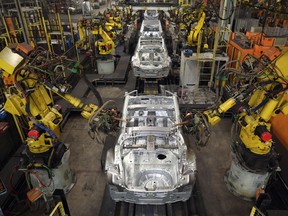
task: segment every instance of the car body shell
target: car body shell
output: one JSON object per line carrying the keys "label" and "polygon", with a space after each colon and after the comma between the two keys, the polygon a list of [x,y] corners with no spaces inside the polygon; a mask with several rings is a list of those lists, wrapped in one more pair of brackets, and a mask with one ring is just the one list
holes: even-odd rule
{"label": "car body shell", "polygon": [[123,120],[121,124],[119,136],[114,148],[110,149],[107,154],[105,168],[108,178],[110,193],[113,200],[141,204],[164,204],[188,200],[191,195],[196,176],[196,160],[194,152],[188,147],[187,143],[184,139],[180,125],[181,121],[178,104],[178,100],[176,95],[169,92],[164,95],[134,95],[135,91],[130,93],[126,93],[123,110]]}
{"label": "car body shell", "polygon": [[160,78],[167,77],[171,69],[171,59],[168,54],[167,48],[166,47],[161,24],[159,20],[143,20],[140,30],[140,34],[137,46],[134,54],[131,60],[133,73],[135,77],[146,78]]}

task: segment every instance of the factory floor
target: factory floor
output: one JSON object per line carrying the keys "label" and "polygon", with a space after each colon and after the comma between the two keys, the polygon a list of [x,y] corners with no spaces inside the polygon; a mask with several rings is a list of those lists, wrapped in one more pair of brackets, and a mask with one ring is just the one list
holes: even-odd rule
{"label": "factory floor", "polygon": [[[102,199],[106,184],[105,174],[102,172],[100,163],[103,144],[99,143],[88,136],[87,131],[88,128],[87,121],[80,116],[80,113],[70,116],[63,130],[62,139],[65,143],[70,144],[71,152],[71,167],[74,171],[77,177],[77,181],[74,187],[67,195],[68,204],[72,215],[89,216],[99,215]],[[230,193],[226,187],[224,181],[224,175],[230,164],[230,136],[231,120],[225,117],[218,125],[212,128],[212,133],[210,142],[208,146],[200,149],[197,149],[192,140],[190,144],[195,150],[197,156],[198,178],[198,184],[196,193],[201,195],[205,212],[207,216],[248,216],[253,204],[252,202],[244,201]],[[131,80],[124,86],[101,86],[97,88],[102,96],[104,101],[112,99],[116,102],[117,106],[121,109],[125,91],[130,91],[134,88]],[[93,102],[93,96],[89,95],[91,99]],[[100,139],[105,140],[105,135]]]}
{"label": "factory floor", "polygon": [[[66,196],[71,215],[74,216],[107,216],[105,215],[99,215],[106,183],[106,177],[102,170],[100,161],[103,147],[103,144],[96,141],[90,138],[87,132],[88,128],[87,120],[81,117],[80,113],[70,114],[68,121],[64,126],[61,140],[65,143],[70,145],[71,154],[70,159],[71,167],[76,175],[77,181],[73,188]],[[217,126],[211,128],[212,133],[209,145],[198,150],[192,141],[191,145],[195,150],[197,157],[198,183],[196,193],[202,197],[204,210],[205,214],[200,216],[249,216],[253,203],[245,201],[231,194],[226,187],[224,181],[224,175],[230,164],[230,136],[231,120],[225,117]],[[114,100],[118,108],[121,109],[123,104],[124,93],[133,90],[135,85],[135,78],[130,74],[128,81],[126,85],[112,86],[101,86],[97,88],[101,95],[104,102],[111,99]],[[91,92],[88,96],[89,101],[96,103]],[[103,6],[99,11],[102,11],[107,7]],[[39,214],[29,214],[28,211],[26,215],[41,215]],[[106,139],[104,134],[102,140]]]}

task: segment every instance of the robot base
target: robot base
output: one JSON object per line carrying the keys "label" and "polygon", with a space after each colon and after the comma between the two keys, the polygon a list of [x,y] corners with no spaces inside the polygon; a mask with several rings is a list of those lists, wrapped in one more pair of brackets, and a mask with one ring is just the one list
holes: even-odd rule
{"label": "robot base", "polygon": [[112,74],[114,71],[115,70],[114,65],[114,60],[112,59],[107,59],[105,60],[99,59],[96,61],[97,65],[98,74]]}
{"label": "robot base", "polygon": [[[69,163],[70,152],[69,148],[64,154],[58,167],[52,169],[52,179],[50,179],[47,171],[46,170],[34,169],[33,171],[37,175],[31,174],[30,173],[31,182],[34,188],[35,187],[39,187],[43,193],[46,197],[52,197],[53,194],[55,189],[61,189],[66,193],[67,193],[72,189],[76,182],[76,176],[74,172],[71,170]],[[39,179],[40,179],[42,184],[40,184]]]}
{"label": "robot base", "polygon": [[247,168],[243,167],[234,153],[231,153],[232,159],[231,165],[229,170],[226,173],[224,179],[226,185],[229,191],[235,195],[245,200],[250,201],[254,199],[256,195],[256,190],[261,187],[265,186],[271,174],[272,173],[266,172],[253,172],[253,170],[248,170]]}

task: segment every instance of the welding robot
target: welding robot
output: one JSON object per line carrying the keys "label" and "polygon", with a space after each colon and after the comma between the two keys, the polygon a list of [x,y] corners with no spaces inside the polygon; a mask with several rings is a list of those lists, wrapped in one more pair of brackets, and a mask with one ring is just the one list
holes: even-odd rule
{"label": "welding robot", "polygon": [[114,50],[115,49],[115,45],[112,39],[111,38],[104,30],[99,19],[94,19],[91,26],[91,33],[96,36],[95,42],[96,54],[102,55],[107,55],[111,54]]}
{"label": "welding robot", "polygon": [[216,82],[223,87],[229,79],[238,79],[241,84],[237,91],[233,92],[233,96],[216,108],[204,111],[207,120],[212,126],[217,124],[221,119],[222,114],[233,108],[237,107],[238,114],[237,114],[231,131],[232,139],[231,151],[232,159],[231,165],[225,176],[225,181],[228,188],[232,193],[246,200],[254,199],[256,194],[257,189],[264,187],[272,173],[279,170],[278,162],[280,156],[275,152],[273,144],[273,137],[271,133],[271,118],[280,113],[287,116],[288,114],[287,92],[288,88],[288,73],[287,66],[288,52],[283,50],[281,55],[271,62],[267,62],[267,58],[262,59],[247,57],[247,64],[243,63],[242,68],[252,67],[248,69],[249,73],[244,74],[231,68],[216,77]]}
{"label": "welding robot", "polygon": [[[89,124],[92,125],[96,110],[98,110],[98,106],[93,104],[86,105],[82,103],[80,99],[74,97],[61,89],[55,76],[50,68],[63,68],[64,58],[57,56],[51,56],[49,52],[37,49],[35,50],[27,44],[23,43],[13,47],[5,47],[0,53],[0,67],[5,85],[4,87],[6,99],[4,109],[8,112],[13,115],[24,143],[25,147],[22,153],[21,162],[17,170],[25,173],[28,186],[31,190],[38,188],[37,191],[41,191],[39,195],[45,195],[45,197],[51,197],[55,189],[63,189],[66,193],[72,188],[75,182],[75,176],[69,165],[69,157],[70,153],[69,146],[60,141],[60,124],[63,119],[60,106],[54,103],[52,94],[60,97],[82,110],[81,114],[84,118],[89,120]],[[32,191],[31,202],[36,199],[35,194],[36,191]],[[27,122],[27,125],[21,124],[17,119]],[[28,131],[22,130],[21,127],[28,127]]]}
{"label": "welding robot", "polygon": [[95,55],[101,55],[103,56],[111,54],[114,50],[115,49],[115,45],[113,41],[109,35],[105,32],[102,25],[101,24],[101,20],[99,19],[94,19],[90,18],[92,19],[82,19],[78,21],[78,29],[80,40],[86,43],[88,42],[88,38],[91,32],[95,37],[95,41],[94,46],[96,49]]}
{"label": "welding robot", "polygon": [[114,29],[117,30],[118,28],[118,30],[122,29],[121,18],[118,14],[114,14],[114,16],[108,12],[109,13],[104,14],[104,15],[106,18],[105,29],[108,31],[110,31]]}
{"label": "welding robot", "polygon": [[184,9],[175,9],[169,12],[170,13],[169,22],[174,23],[175,27],[179,28],[178,35],[180,36],[181,40],[186,41],[185,44],[186,47],[195,51],[201,39],[201,49],[209,49],[208,39],[213,33],[212,29],[207,21],[210,15],[206,8],[207,6],[207,1],[198,1],[192,6],[187,7]]}
{"label": "welding robot", "polygon": [[[90,48],[93,52],[93,56],[96,64],[97,64],[98,74],[110,74],[114,72],[114,60],[112,55],[115,50],[115,43],[104,29],[104,25],[105,21],[103,18],[94,18],[92,19],[83,19],[78,22],[78,30],[81,42],[83,40],[82,47],[86,47],[88,43]],[[89,42],[91,33],[93,36],[93,44],[90,45]]]}
{"label": "welding robot", "polygon": [[[188,28],[187,45],[189,47],[196,47],[198,43],[198,38],[200,33],[204,26],[205,22],[206,14],[204,11],[205,5],[201,5],[197,15],[199,15],[198,16],[196,20],[198,20],[194,23],[190,22],[190,24]],[[204,48],[208,48],[208,46],[205,42],[204,44]]]}
{"label": "welding robot", "polygon": [[[210,132],[209,127],[217,124],[226,112],[232,109],[234,122],[231,129],[231,152],[232,160],[231,165],[224,178],[227,187],[233,194],[246,200],[250,200],[255,199],[257,189],[264,189],[270,177],[277,171],[280,171],[279,164],[280,155],[274,150],[274,135],[281,141],[283,145],[287,146],[287,133],[288,123],[286,120],[288,116],[288,104],[287,100],[288,86],[288,73],[287,66],[288,53],[286,49],[281,50],[281,54],[273,60],[269,60],[268,56],[263,55],[260,59],[251,55],[247,55],[246,59],[242,62],[240,71],[230,67],[236,61],[231,61],[222,66],[219,71],[215,76],[216,99],[215,106],[202,112],[191,112],[186,114],[183,118],[183,130],[195,136],[197,146],[205,146],[209,140]],[[225,89],[228,99],[221,103],[224,90]],[[283,128],[279,128],[273,119],[277,119]],[[284,120],[280,123],[278,116],[281,116]]]}

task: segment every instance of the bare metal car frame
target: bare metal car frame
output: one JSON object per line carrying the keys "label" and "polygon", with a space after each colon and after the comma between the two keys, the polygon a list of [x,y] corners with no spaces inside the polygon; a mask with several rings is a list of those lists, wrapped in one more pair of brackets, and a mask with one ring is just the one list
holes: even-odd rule
{"label": "bare metal car frame", "polygon": [[159,20],[143,20],[140,30],[140,35],[135,52],[131,60],[132,64],[132,68],[134,76],[142,78],[160,78],[167,77],[171,69],[171,59],[168,54],[168,53],[163,36],[163,32],[161,24]]}
{"label": "bare metal car frame", "polygon": [[108,178],[110,194],[113,200],[141,204],[150,204],[157,205],[189,200],[195,182],[196,174],[196,160],[194,152],[186,145],[180,125],[181,119],[178,104],[178,100],[176,95],[170,92],[166,92],[165,95],[137,95],[137,90],[125,94],[125,98],[122,117],[124,121],[122,122],[119,136],[114,148],[110,149],[107,153],[105,168]]}

